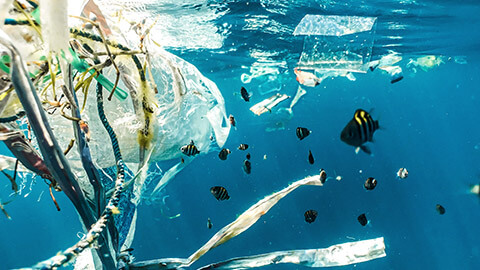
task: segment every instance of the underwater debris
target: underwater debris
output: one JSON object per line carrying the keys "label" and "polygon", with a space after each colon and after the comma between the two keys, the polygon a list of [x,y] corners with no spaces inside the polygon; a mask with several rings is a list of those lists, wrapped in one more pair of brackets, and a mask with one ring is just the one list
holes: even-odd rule
{"label": "underwater debris", "polygon": [[12,219],[10,215],[9,215],[5,209],[3,204],[2,203],[1,201],[0,204],[0,209],[4,214],[7,218],[7,219],[11,220]]}
{"label": "underwater debris", "polygon": [[381,237],[373,239],[365,240],[334,245],[323,249],[315,249],[297,250],[279,251],[243,257],[239,257],[201,267],[199,270],[216,269],[220,269],[224,270],[231,269],[245,269],[261,267],[269,265],[284,263],[298,264],[303,266],[316,268],[319,267],[325,267],[344,266],[368,261],[384,257],[386,256],[385,249],[384,238]]}
{"label": "underwater debris", "polygon": [[297,91],[291,103],[290,104],[289,108],[286,109],[291,113],[292,113],[292,109],[294,105],[298,102],[301,97],[307,93],[300,85],[297,89]]}
{"label": "underwater debris", "polygon": [[[235,258],[225,261],[205,266],[199,269],[245,269],[280,263],[300,263],[304,266],[313,267],[319,267],[340,266],[363,262],[387,256],[385,250],[384,237],[335,245],[325,249],[296,250],[282,251],[244,257]],[[234,221],[221,229],[208,241],[199,249],[186,259],[178,258],[169,258],[133,263],[129,265],[129,269],[135,270],[148,269],[155,267],[160,267],[168,269],[187,267],[191,265],[207,252],[240,234],[257,222],[259,218],[265,214],[281,199],[297,188],[304,185],[309,185],[322,186],[319,176],[310,176],[300,180],[296,181],[285,188],[266,197],[253,205],[243,213]]]}
{"label": "underwater debris", "polygon": [[480,184],[475,184],[477,185],[470,185],[470,187],[469,192],[476,195],[480,197]]}
{"label": "underwater debris", "polygon": [[291,97],[287,96],[289,95],[283,94],[278,93],[256,104],[249,109],[255,114],[260,115],[266,112],[272,112],[272,108],[276,106],[281,102]]}
{"label": "underwater debris", "polygon": [[[294,72],[296,75],[296,80],[302,85],[310,87],[314,87],[318,85],[323,81],[312,73],[310,72],[299,70],[298,66],[297,68],[294,68]],[[295,97],[299,96],[297,100],[304,94],[300,93],[295,96]],[[293,100],[291,104],[294,104]],[[293,108],[293,105],[289,106]],[[299,93],[298,90],[297,93]],[[306,93],[305,90],[304,93]]]}

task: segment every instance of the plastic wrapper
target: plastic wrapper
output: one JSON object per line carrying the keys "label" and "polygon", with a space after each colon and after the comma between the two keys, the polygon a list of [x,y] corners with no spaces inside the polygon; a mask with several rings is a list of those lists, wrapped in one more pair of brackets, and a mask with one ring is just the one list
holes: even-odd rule
{"label": "plastic wrapper", "polygon": [[376,17],[340,16],[306,15],[298,25],[295,30],[294,35],[306,35],[304,42],[304,47],[298,65],[298,69],[309,70],[315,70],[315,74],[320,78],[327,77],[345,76],[350,72],[355,72],[366,73],[364,65],[370,61],[374,39],[375,29]]}
{"label": "plastic wrapper", "polygon": [[216,263],[199,268],[199,270],[216,269],[238,269],[236,270],[255,268],[274,264],[287,263],[297,264],[309,267],[325,267],[342,266],[359,263],[376,259],[381,258],[386,256],[385,250],[384,237],[360,241],[343,243],[335,245],[322,249],[315,249],[297,250],[281,251],[244,257],[234,258],[229,260]]}
{"label": "plastic wrapper", "polygon": [[271,112],[273,108],[279,104],[281,102],[289,98],[289,96],[285,94],[282,94],[278,93],[252,106],[250,109],[254,114],[259,115],[260,115],[266,112]]}

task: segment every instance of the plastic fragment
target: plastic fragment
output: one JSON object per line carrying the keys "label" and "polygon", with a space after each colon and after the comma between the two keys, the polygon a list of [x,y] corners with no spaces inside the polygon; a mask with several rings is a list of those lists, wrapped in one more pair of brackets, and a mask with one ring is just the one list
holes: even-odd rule
{"label": "plastic fragment", "polygon": [[385,250],[384,237],[354,242],[349,242],[335,245],[322,249],[291,250],[287,251],[280,251],[250,256],[244,257],[240,257],[212,264],[199,268],[199,270],[214,269],[247,269],[282,263],[291,263],[311,267],[325,267],[342,266],[369,261],[375,259],[381,258],[386,256]]}

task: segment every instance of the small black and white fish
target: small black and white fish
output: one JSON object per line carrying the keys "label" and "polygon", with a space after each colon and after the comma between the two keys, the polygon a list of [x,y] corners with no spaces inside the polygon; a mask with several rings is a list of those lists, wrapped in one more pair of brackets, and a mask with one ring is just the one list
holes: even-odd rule
{"label": "small black and white fish", "polygon": [[296,132],[296,136],[301,140],[302,140],[308,136],[309,134],[310,136],[311,131],[309,129],[302,127],[297,127]]}
{"label": "small black and white fish", "polygon": [[189,144],[184,146],[180,149],[182,153],[188,156],[194,156],[200,153],[200,152],[197,148],[192,140]]}
{"label": "small black and white fish", "polygon": [[233,115],[231,113],[229,116],[229,120],[230,124],[234,127],[236,126],[236,121]]}
{"label": "small black and white fish", "polygon": [[210,229],[214,226],[213,225],[210,218],[208,218],[207,221],[207,228]]}
{"label": "small black and white fish", "polygon": [[400,168],[397,173],[397,177],[401,179],[404,179],[408,177],[408,172],[406,168]]}
{"label": "small black and white fish", "polygon": [[248,149],[249,145],[247,144],[240,144],[238,148],[238,149],[243,151],[244,150]]}
{"label": "small black and white fish", "polygon": [[241,87],[241,92],[240,90],[242,98],[247,102],[249,102],[249,100],[251,96],[248,92],[244,87]]}
{"label": "small black and white fish", "polygon": [[246,155],[246,159],[249,160],[250,160],[251,156],[250,153],[247,153]]}
{"label": "small black and white fish", "polygon": [[250,174],[251,172],[251,162],[248,160],[244,160],[243,169],[246,174]]}
{"label": "small black and white fish", "polygon": [[228,155],[232,152],[229,149],[225,148],[223,148],[219,153],[219,155],[218,155],[221,160],[226,160]]}
{"label": "small black and white fish", "polygon": [[438,204],[436,204],[436,211],[441,215],[445,214],[446,210],[445,209],[442,205]]}
{"label": "small black and white fish", "polygon": [[377,183],[377,180],[372,177],[371,177],[367,178],[367,179],[364,184],[364,188],[367,190],[372,190],[376,187]]}
{"label": "small black and white fish", "polygon": [[358,222],[363,226],[366,226],[368,223],[369,222],[365,214],[365,213],[362,214],[357,217]]}
{"label": "small black and white fish", "polygon": [[327,175],[324,169],[322,168],[320,171],[320,180],[323,185],[325,183],[327,179]]}
{"label": "small black and white fish", "polygon": [[379,129],[379,125],[378,120],[374,120],[369,113],[361,109],[357,109],[354,114],[354,116],[345,127],[342,131],[340,137],[342,141],[349,145],[356,147],[356,152],[357,154],[361,148],[366,154],[371,154],[370,149],[363,143],[369,142],[373,142],[373,135],[375,131]]}
{"label": "small black and white fish", "polygon": [[309,163],[313,165],[314,163],[314,158],[312,153],[310,149],[309,152],[308,159]]}
{"label": "small black and white fish", "polygon": [[305,220],[307,223],[311,223],[315,221],[315,220],[318,215],[317,211],[313,210],[309,210],[304,213]]}
{"label": "small black and white fish", "polygon": [[224,187],[220,186],[213,186],[215,187],[211,187],[210,190],[211,194],[219,201],[228,200],[230,197],[227,190]]}

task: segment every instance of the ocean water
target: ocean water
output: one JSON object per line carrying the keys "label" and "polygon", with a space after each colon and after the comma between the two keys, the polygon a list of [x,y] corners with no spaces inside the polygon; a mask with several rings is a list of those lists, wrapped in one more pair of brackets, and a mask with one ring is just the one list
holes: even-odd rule
{"label": "ocean water", "polygon": [[[226,161],[219,160],[217,150],[198,157],[169,183],[163,193],[161,202],[140,204],[133,253],[137,261],[162,258],[186,258],[209,240],[214,234],[263,197],[283,188],[293,181],[315,174],[323,167],[330,177],[342,176],[341,182],[331,178],[323,187],[300,187],[284,198],[247,231],[209,252],[193,265],[192,269],[234,257],[291,249],[321,248],[348,241],[384,237],[387,257],[337,269],[477,269],[480,265],[480,197],[469,192],[470,185],[480,183],[480,132],[479,117],[480,54],[480,4],[476,1],[266,1],[190,1],[179,4],[174,1],[152,1],[145,4],[144,11],[154,14],[177,14],[179,18],[192,18],[184,23],[199,24],[198,33],[164,21],[168,34],[163,37],[169,51],[192,63],[207,77],[216,83],[225,98],[227,113],[235,116],[237,124],[231,131],[225,147],[233,151]],[[403,80],[392,84],[389,74],[381,70],[355,75],[355,82],[344,77],[328,78],[314,88],[305,87],[307,92],[294,107],[290,118],[279,114],[279,109],[288,108],[291,99],[275,107],[271,112],[256,117],[248,108],[278,92],[293,97],[298,87],[293,71],[304,48],[304,36],[293,36],[294,28],[306,14],[361,16],[377,17],[371,61],[394,52],[402,56]],[[48,195],[48,186],[39,179],[26,179],[23,192],[5,207],[13,220],[0,216],[0,269],[26,267],[48,258],[78,241],[82,229],[75,210],[64,194],[55,193],[61,209],[58,213]],[[354,149],[340,140],[340,133],[358,107],[371,112],[372,117],[379,120],[381,129],[375,132],[370,156],[362,152],[355,154]],[[231,197],[228,201],[216,201],[208,190],[217,184],[226,187]],[[409,62],[430,54],[441,60],[440,64],[421,68]],[[242,74],[252,75],[251,66],[275,70],[248,83],[242,80]],[[5,177],[0,176],[2,202],[8,200],[10,184]],[[311,135],[300,142],[294,133],[298,126],[312,129]],[[316,222],[306,224],[303,214],[311,208],[319,212]],[[366,191],[362,185],[368,177],[375,177],[379,183],[373,191]],[[308,269],[298,264],[271,265],[262,269]],[[247,152],[251,154],[252,174],[243,173],[242,164]],[[249,102],[242,101],[239,94],[242,85],[253,94]],[[402,166],[409,170],[408,178],[400,180],[395,174]],[[363,228],[356,218],[364,212],[370,222]],[[442,216],[435,210],[436,203],[444,206],[447,212]],[[240,143],[247,143],[250,147],[245,153],[236,149]],[[308,150],[316,157],[313,166],[308,163]],[[207,229],[207,218],[211,219],[214,228]],[[2,144],[0,152],[10,154]],[[174,43],[166,37],[179,37]],[[278,130],[267,131],[274,125]]]}

